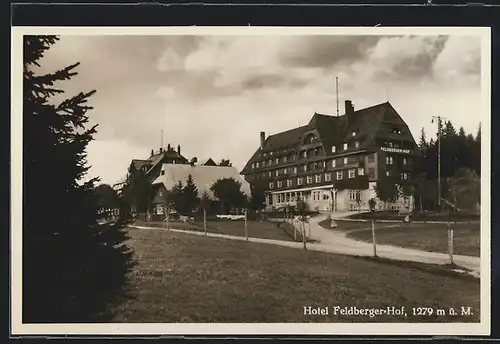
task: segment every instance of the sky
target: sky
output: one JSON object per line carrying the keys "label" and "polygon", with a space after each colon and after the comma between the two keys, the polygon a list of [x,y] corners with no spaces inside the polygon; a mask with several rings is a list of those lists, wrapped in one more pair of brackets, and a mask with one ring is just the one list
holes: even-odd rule
{"label": "sky", "polygon": [[440,115],[450,120],[458,128],[462,125],[466,132],[476,134],[479,125],[481,100],[481,41],[479,36],[444,36],[414,35],[410,36],[338,35],[243,35],[223,36],[177,35],[125,36],[108,35],[80,36],[62,35],[58,43],[45,54],[40,72],[54,71],[76,62],[81,62],[75,77],[58,85],[69,96],[92,90],[98,91],[88,101],[95,108],[88,112],[91,124],[98,124],[98,132],[88,148],[89,177],[100,176],[103,183],[114,184],[125,176],[131,160],[149,157],[151,149],[159,149],[163,138],[164,145],[181,145],[181,152],[185,157],[212,158],[216,161],[229,158],[240,171],[258,147],[261,130],[268,135],[307,124],[315,112],[336,115],[336,80],[338,76],[340,114],[344,114],[344,100],[352,100],[355,110],[389,101],[407,123],[417,142],[423,126],[429,137],[436,135],[436,125],[431,123],[432,116]]}

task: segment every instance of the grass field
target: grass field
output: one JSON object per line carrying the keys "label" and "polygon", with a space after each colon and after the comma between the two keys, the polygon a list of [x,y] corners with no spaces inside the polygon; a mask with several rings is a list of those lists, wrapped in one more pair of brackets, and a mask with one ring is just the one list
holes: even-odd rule
{"label": "grass field", "polygon": [[[280,223],[268,221],[248,221],[247,226],[248,236],[250,237],[288,241],[295,241],[302,242],[302,237],[298,230],[295,237],[294,235],[294,230],[290,223]],[[235,221],[222,221],[207,221],[207,232],[210,233],[224,234],[238,236],[245,236],[244,221],[237,220]],[[204,231],[203,223],[197,222],[191,224],[178,221],[170,221],[169,226],[172,228],[185,230]],[[165,222],[141,222],[137,221],[136,225],[167,228]]]}
{"label": "grass field", "polygon": [[[446,224],[407,224],[396,227],[384,228],[376,228],[376,240],[378,244],[387,244],[420,249],[426,251],[433,252],[448,253],[448,233]],[[451,226],[454,230],[454,253],[459,255],[480,256],[480,224],[452,224]],[[365,230],[361,231],[351,231],[347,235],[354,239],[368,242],[372,242],[372,237],[371,230]],[[383,226],[382,223],[377,226]]]}
{"label": "grass field", "polygon": [[[376,226],[376,240],[378,244],[386,244],[419,249],[424,251],[446,253],[448,252],[448,233],[446,224],[417,223],[396,225],[391,223],[378,223]],[[454,230],[454,254],[474,256],[480,256],[480,224],[455,223],[450,225]],[[372,242],[371,224],[362,222],[340,221],[336,221],[338,226],[335,230],[347,231],[347,236],[354,239],[367,242]],[[326,220],[319,223],[322,227],[330,229],[330,221]]]}
{"label": "grass field", "polygon": [[[365,259],[277,246],[190,235],[172,232],[142,229],[129,229],[130,245],[134,250],[138,263],[131,275],[131,294],[133,298],[116,309],[115,322],[345,322],[479,322],[479,281],[473,278],[428,271],[425,265],[382,262]],[[332,315],[334,306],[364,308],[405,307],[408,317],[388,315],[376,317]],[[473,314],[469,316],[413,316],[412,307],[428,307],[460,310],[462,306],[471,306]],[[330,316],[318,316],[304,315],[304,306],[329,307]]]}

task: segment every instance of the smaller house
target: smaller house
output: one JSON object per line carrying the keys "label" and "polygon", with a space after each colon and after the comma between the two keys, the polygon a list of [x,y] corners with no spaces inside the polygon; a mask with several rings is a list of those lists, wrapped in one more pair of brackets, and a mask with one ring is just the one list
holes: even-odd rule
{"label": "smaller house", "polygon": [[251,193],[249,183],[240,175],[238,170],[234,167],[230,166],[195,165],[183,164],[163,164],[159,176],[152,183],[155,195],[152,202],[154,215],[164,215],[164,202],[163,191],[170,190],[180,181],[185,185],[189,175],[191,175],[194,183],[198,190],[198,196],[201,197],[205,191],[212,200],[217,200],[210,188],[217,180],[225,178],[232,178],[241,183],[241,190],[246,196],[250,197]]}

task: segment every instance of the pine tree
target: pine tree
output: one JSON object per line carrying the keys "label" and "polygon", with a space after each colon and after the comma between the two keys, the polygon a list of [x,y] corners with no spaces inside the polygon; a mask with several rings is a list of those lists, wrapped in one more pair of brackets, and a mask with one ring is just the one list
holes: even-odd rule
{"label": "pine tree", "polygon": [[113,305],[120,301],[126,290],[127,273],[132,266],[132,253],[123,243],[127,238],[123,230],[124,223],[98,225],[97,202],[94,190],[98,177],[83,183],[82,178],[87,174],[86,148],[96,132],[96,126],[88,128],[89,118],[86,111],[93,109],[86,102],[95,92],[80,93],[57,104],[53,96],[65,92],[54,88],[54,84],[73,78],[78,63],[45,75],[36,74],[44,53],[59,40],[54,36],[24,36],[24,100],[23,105],[24,127],[24,186],[23,237],[23,307],[22,312],[23,322],[89,322],[110,318]]}
{"label": "pine tree", "polygon": [[184,212],[183,195],[184,187],[182,181],[179,180],[177,184],[169,191],[169,194],[170,202],[175,210],[180,213]]}
{"label": "pine tree", "polygon": [[198,190],[194,182],[191,174],[189,174],[186,182],[186,186],[183,189],[183,193],[182,197],[184,202],[182,202],[184,207],[183,212],[187,213],[191,213],[198,208],[200,201],[198,194]]}
{"label": "pine tree", "polygon": [[425,132],[424,127],[422,127],[420,132],[420,136],[419,147],[421,151],[425,151],[425,150],[428,146],[428,144]]}

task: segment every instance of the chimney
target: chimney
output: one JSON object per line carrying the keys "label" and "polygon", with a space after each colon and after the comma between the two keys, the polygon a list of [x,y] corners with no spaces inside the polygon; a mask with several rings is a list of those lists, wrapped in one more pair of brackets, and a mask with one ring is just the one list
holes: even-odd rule
{"label": "chimney", "polygon": [[177,152],[180,156],[181,149],[179,144],[177,147]]}
{"label": "chimney", "polygon": [[351,117],[354,112],[354,107],[351,100],[346,100],[345,103],[345,112],[347,124],[349,127],[351,122]]}
{"label": "chimney", "polygon": [[172,145],[168,144],[167,149],[167,151],[170,151],[171,150],[171,146]]}
{"label": "chimney", "polygon": [[163,148],[160,147],[160,150],[159,150],[161,154],[163,152]]}
{"label": "chimney", "polygon": [[154,154],[154,150],[152,148],[151,152],[151,156],[155,155]]}
{"label": "chimney", "polygon": [[260,132],[260,149],[263,149],[264,148],[264,144],[266,139],[265,134],[265,132]]}

